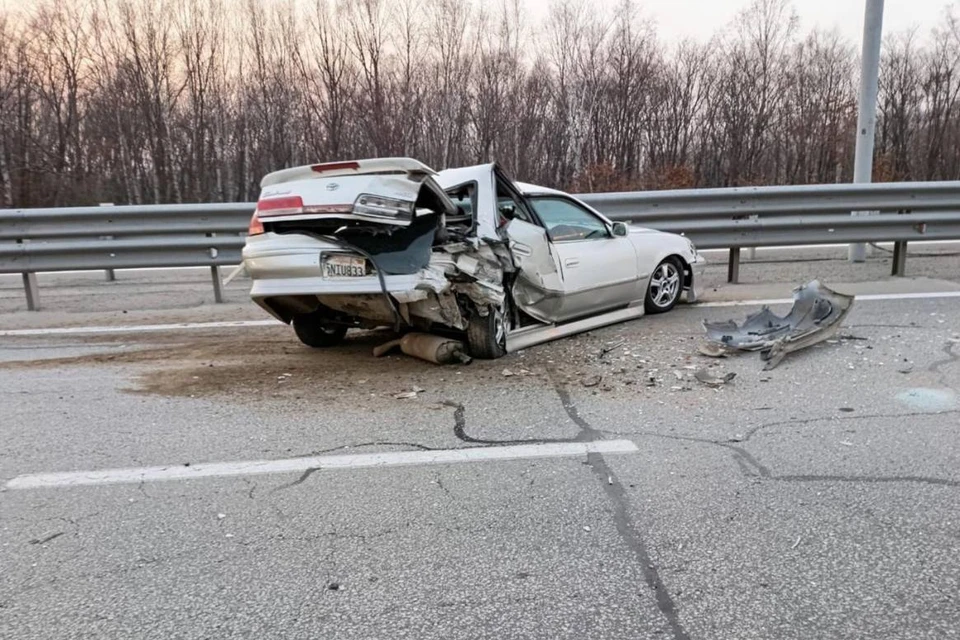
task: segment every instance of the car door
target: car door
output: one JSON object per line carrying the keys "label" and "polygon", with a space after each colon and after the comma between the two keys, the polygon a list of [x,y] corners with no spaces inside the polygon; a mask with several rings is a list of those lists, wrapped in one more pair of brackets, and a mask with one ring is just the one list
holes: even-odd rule
{"label": "car door", "polygon": [[613,236],[606,222],[595,214],[570,198],[554,194],[531,197],[527,199],[545,229],[560,268],[563,285],[563,294],[558,313],[562,320],[591,315],[627,304],[642,298],[642,288],[638,272],[636,250],[628,238]]}

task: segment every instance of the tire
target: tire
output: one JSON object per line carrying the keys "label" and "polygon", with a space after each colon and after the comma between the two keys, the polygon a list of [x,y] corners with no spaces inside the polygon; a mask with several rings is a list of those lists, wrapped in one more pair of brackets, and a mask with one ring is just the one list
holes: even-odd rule
{"label": "tire", "polygon": [[644,306],[647,314],[655,314],[664,313],[672,309],[678,302],[683,290],[684,268],[682,261],[675,257],[669,257],[658,264],[650,279],[645,298]]}
{"label": "tire", "polygon": [[295,316],[292,323],[297,336],[302,343],[313,348],[326,348],[335,346],[343,340],[347,330],[347,326],[331,324],[326,321],[322,314],[314,313]]}
{"label": "tire", "polygon": [[486,316],[482,316],[475,312],[469,321],[467,331],[467,340],[470,353],[473,357],[481,359],[497,359],[506,354],[506,336],[509,326],[507,311],[505,307],[490,307]]}

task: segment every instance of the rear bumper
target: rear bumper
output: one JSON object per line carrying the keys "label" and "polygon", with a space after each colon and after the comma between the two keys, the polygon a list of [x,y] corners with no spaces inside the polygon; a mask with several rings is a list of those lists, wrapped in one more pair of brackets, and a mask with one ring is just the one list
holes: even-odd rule
{"label": "rear bumper", "polygon": [[[253,299],[280,296],[303,295],[350,295],[379,294],[383,292],[379,279],[375,276],[363,278],[339,279],[333,280],[317,276],[303,277],[279,277],[264,279],[254,279],[250,294]],[[414,290],[421,279],[415,274],[400,276],[385,276],[386,291],[398,294]]]}
{"label": "rear bumper", "polygon": [[691,283],[687,291],[687,302],[692,303],[697,301],[701,298],[703,291],[703,282],[707,261],[701,254],[697,253],[693,262],[690,263],[691,273]]}
{"label": "rear bumper", "polygon": [[[300,296],[333,296],[382,294],[384,290],[376,273],[364,277],[326,278],[321,275],[321,261],[323,253],[344,253],[343,249],[337,245],[304,235],[267,233],[257,236],[249,237],[243,251],[243,262],[252,281],[250,295],[252,300],[276,317],[275,311],[264,301],[273,298]],[[401,299],[415,290],[424,281],[420,274],[403,275],[385,275],[383,279],[387,292]]]}

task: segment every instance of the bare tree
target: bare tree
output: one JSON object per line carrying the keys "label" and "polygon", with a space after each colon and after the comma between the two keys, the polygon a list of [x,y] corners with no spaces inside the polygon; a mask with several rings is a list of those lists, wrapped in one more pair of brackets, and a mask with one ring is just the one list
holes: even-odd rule
{"label": "bare tree", "polygon": [[[518,177],[551,186],[584,191],[752,184],[825,182],[850,179],[855,121],[857,62],[855,45],[833,32],[801,30],[789,0],[754,0],[736,21],[704,43],[663,43],[629,0],[603,11],[583,0],[558,0],[539,24],[530,20],[523,0],[478,4],[465,0],[249,0],[241,5],[223,0],[38,0],[14,12],[0,13],[0,206],[253,199],[263,174],[293,164],[358,157],[410,155],[438,168],[496,160]],[[877,179],[960,179],[960,2],[953,2],[933,32],[890,34],[884,48],[875,175]]]}

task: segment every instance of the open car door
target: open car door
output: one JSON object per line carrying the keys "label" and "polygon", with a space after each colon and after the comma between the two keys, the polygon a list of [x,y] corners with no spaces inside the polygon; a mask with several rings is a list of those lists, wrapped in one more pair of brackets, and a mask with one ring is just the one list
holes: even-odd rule
{"label": "open car door", "polygon": [[454,192],[471,194],[466,207],[472,209],[475,233],[480,239],[507,243],[518,271],[511,293],[516,306],[536,320],[549,324],[559,320],[563,295],[563,284],[559,265],[544,228],[540,226],[521,194],[507,177],[493,164],[481,165],[441,171],[436,180],[448,194]]}
{"label": "open car door", "polygon": [[562,308],[563,286],[555,256],[549,243],[545,229],[537,225],[513,218],[505,227],[505,233],[509,240],[509,247],[518,268],[518,273],[512,289],[514,303],[520,309],[532,317],[542,322],[549,323],[555,322]]}

